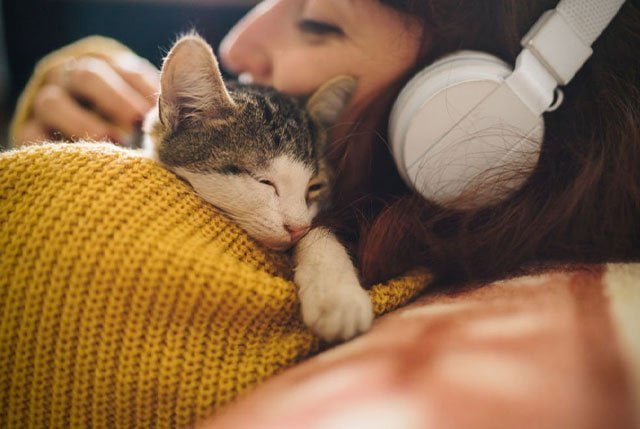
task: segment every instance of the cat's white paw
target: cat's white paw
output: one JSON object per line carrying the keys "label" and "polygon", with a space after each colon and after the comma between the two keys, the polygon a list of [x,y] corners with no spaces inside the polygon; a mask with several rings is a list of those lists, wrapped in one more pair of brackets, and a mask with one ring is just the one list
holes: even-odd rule
{"label": "cat's white paw", "polygon": [[346,340],[366,331],[370,328],[373,318],[372,304],[369,295],[357,283],[353,285],[342,285],[342,287],[333,287],[327,288],[317,287],[302,288],[299,293],[301,302],[301,309],[304,322],[311,330],[326,341]]}
{"label": "cat's white paw", "polygon": [[294,281],[298,287],[303,319],[306,325],[316,334],[327,341],[346,340],[369,329],[373,319],[372,304],[368,294],[360,285],[357,272],[346,250],[331,231],[319,226],[311,230],[297,245],[295,250],[296,264]]}

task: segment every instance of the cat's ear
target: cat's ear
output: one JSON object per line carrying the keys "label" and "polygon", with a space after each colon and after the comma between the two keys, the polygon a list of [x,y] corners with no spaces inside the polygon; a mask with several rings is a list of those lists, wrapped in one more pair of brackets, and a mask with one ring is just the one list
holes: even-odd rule
{"label": "cat's ear", "polygon": [[210,46],[199,36],[195,34],[190,34],[179,39],[168,54],[163,65],[161,75],[161,92],[159,102],[159,114],[162,124],[169,129],[173,129],[183,122],[193,120],[222,119],[233,113],[235,105],[223,82],[217,60]]}
{"label": "cat's ear", "polygon": [[348,103],[357,85],[356,79],[349,76],[338,76],[325,83],[311,96],[306,105],[306,109],[310,114],[319,124],[325,128],[333,126],[337,121],[339,117]]}

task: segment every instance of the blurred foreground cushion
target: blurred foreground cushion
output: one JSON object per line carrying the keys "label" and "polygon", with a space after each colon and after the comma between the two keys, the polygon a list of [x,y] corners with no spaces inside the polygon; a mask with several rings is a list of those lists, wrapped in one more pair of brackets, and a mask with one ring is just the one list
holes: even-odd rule
{"label": "blurred foreground cushion", "polygon": [[555,429],[632,429],[640,426],[640,264],[579,267],[496,283],[461,292],[434,294],[377,320],[371,331],[355,340],[323,353],[272,379],[218,415],[197,425],[198,429],[232,428],[237,429],[426,429],[485,429],[508,428]]}

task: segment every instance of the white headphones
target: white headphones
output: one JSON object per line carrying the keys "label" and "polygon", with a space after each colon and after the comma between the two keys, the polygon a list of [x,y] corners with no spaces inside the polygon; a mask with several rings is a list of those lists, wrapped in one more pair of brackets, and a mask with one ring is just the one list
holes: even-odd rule
{"label": "white headphones", "polygon": [[568,84],[592,53],[591,46],[617,13],[625,0],[562,0],[554,10],[546,11],[521,41],[523,49],[517,58],[514,72],[504,61],[487,53],[468,51],[461,51],[440,59],[413,77],[401,92],[392,109],[389,126],[391,145],[396,164],[404,180],[427,199],[442,205],[455,208],[477,208],[497,203],[521,187],[537,164],[544,133],[543,113],[554,110],[562,101],[562,92],[556,87]]}

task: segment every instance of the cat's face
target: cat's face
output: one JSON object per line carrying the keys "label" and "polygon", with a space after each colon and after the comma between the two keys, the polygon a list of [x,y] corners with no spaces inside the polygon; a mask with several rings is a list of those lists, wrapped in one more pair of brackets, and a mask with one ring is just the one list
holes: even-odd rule
{"label": "cat's face", "polygon": [[177,174],[189,181],[200,196],[223,211],[253,237],[268,247],[278,250],[287,249],[308,231],[312,220],[318,212],[321,204],[326,200],[327,186],[324,179],[315,172],[313,168],[287,155],[282,155],[267,161],[263,167],[255,169],[251,173],[231,174],[216,172],[202,173],[180,167],[173,169]]}
{"label": "cat's face", "polygon": [[299,101],[267,88],[231,85],[228,89],[220,77],[216,61],[209,46],[197,36],[187,36],[178,41],[167,57],[162,72],[159,109],[148,117],[145,126],[147,145],[152,147],[154,157],[177,174],[188,181],[200,196],[223,211],[254,238],[270,248],[282,250],[290,247],[308,230],[312,220],[329,197],[330,181],[321,153],[326,137],[325,128],[334,121],[346,102],[355,83],[344,78],[341,83],[329,85],[312,97],[306,107],[300,106]]}

